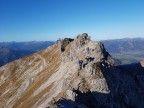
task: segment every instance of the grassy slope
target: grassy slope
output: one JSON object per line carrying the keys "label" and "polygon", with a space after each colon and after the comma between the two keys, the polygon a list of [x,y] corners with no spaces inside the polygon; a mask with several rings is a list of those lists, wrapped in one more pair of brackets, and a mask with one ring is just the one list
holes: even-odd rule
{"label": "grassy slope", "polygon": [[[10,107],[15,108],[29,108],[33,105],[40,99],[42,99],[40,102],[46,99],[43,97],[50,89],[52,85],[46,87],[46,89],[45,89],[36,95],[34,96],[32,96],[33,92],[39,88],[39,86],[43,84],[56,70],[59,67],[60,63],[60,54],[58,50],[59,49],[57,45],[56,45],[53,47],[42,51],[37,53],[38,54],[42,56],[48,64],[48,66],[34,77],[34,80],[28,87],[21,95],[16,101],[14,97],[14,102],[13,106]],[[10,74],[8,78],[6,79],[5,79],[4,83],[1,84],[0,89],[1,93],[0,94],[0,107],[4,107],[10,98],[11,98],[18,93],[18,90],[24,81],[24,80],[28,79],[27,77],[29,77],[32,72],[33,74],[33,71],[38,69],[39,67],[40,69],[40,65],[43,64],[41,59],[39,58],[35,58],[34,60],[34,56],[35,54],[28,56],[21,59],[17,61],[15,61],[9,64],[7,64],[7,66],[9,65]],[[0,77],[2,77],[2,76],[6,70],[7,69],[1,69],[0,72]],[[20,68],[22,70],[20,74],[17,73]],[[10,90],[5,94],[3,94],[8,88]],[[30,68],[28,64],[31,61],[33,61],[31,65],[30,64]],[[25,77],[24,77],[25,75],[27,76]],[[32,69],[31,71],[29,70]],[[29,74],[27,75],[25,74]]]}

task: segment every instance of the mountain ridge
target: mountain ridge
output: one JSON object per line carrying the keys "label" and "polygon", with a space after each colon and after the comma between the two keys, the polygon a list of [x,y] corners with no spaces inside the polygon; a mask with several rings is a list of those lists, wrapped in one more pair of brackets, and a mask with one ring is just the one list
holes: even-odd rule
{"label": "mountain ridge", "polygon": [[[57,41],[57,43],[50,47],[46,49],[23,58],[7,64],[0,68],[0,103],[0,107],[9,108],[43,108],[47,107],[52,108],[62,108],[60,107],[68,108],[66,107],[73,108],[91,108],[112,107],[139,107],[139,108],[144,106],[143,97],[143,75],[144,77],[143,61],[131,67],[116,66],[115,61],[111,56],[106,50],[103,44],[99,42],[92,42],[88,34],[84,33],[85,34],[79,35],[74,39],[67,38]],[[80,71],[78,62],[80,58],[83,60],[83,67]],[[87,61],[85,57],[94,58],[89,61]],[[87,47],[91,48],[90,49],[89,53],[86,49]]]}

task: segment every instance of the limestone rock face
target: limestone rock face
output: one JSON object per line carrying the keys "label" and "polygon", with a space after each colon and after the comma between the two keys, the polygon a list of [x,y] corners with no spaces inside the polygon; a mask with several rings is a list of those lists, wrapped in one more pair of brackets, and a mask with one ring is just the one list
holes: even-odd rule
{"label": "limestone rock face", "polygon": [[[143,108],[144,106],[143,102],[144,98],[143,94],[144,84],[143,76],[144,71],[143,67],[136,63],[134,66],[115,66],[115,61],[106,50],[102,43],[96,42],[91,41],[90,36],[86,33],[83,34],[78,36],[74,39],[67,38],[60,40],[54,45],[44,50],[28,56],[19,60],[12,62],[0,68],[0,108],[56,108],[93,108],[110,107],[123,108],[132,107]],[[79,62],[80,59],[83,60],[82,69],[80,69]]]}

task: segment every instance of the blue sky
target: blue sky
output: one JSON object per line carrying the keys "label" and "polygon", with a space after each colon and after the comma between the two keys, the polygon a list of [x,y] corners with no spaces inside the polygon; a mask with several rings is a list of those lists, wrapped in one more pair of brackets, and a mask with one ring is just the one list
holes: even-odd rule
{"label": "blue sky", "polygon": [[79,34],[86,32],[91,36],[93,40],[97,40],[116,39],[130,37],[130,38],[137,37],[144,37],[144,0],[0,0],[0,41],[31,41],[35,40],[39,41],[52,40],[56,40],[63,37],[74,37]]}

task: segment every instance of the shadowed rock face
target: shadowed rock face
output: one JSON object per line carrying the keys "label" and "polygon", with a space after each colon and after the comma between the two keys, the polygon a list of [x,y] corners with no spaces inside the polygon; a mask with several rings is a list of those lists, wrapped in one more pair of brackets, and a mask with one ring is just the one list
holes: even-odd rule
{"label": "shadowed rock face", "polygon": [[[91,42],[89,35],[85,33],[78,36],[74,39],[69,39],[69,38],[59,41],[54,45],[44,50],[34,54],[13,62],[6,65],[0,68],[0,107],[9,108],[43,108],[47,107],[54,108],[80,108],[115,107],[143,107],[143,69],[140,64],[135,64],[137,65],[127,67],[121,66],[115,66],[115,61],[109,54],[104,47],[103,43]],[[78,62],[80,58],[83,60],[83,67],[80,71]],[[62,44],[64,44],[64,51],[61,50]],[[134,96],[137,100],[135,102]],[[88,60],[85,58],[91,58]],[[140,93],[142,95],[136,95]],[[139,73],[135,72],[138,71]],[[89,50],[86,49],[89,48]]]}
{"label": "shadowed rock face", "polygon": [[73,106],[75,106],[74,108],[116,108],[143,108],[144,106],[144,94],[143,96],[144,90],[144,68],[139,64],[130,64],[132,65],[116,66],[118,67],[113,66],[109,68],[102,67],[102,73],[105,78],[110,92],[108,93],[103,93],[95,91],[91,91],[83,92],[80,90],[74,90],[72,91],[76,93],[75,99],[74,101],[70,100],[64,99],[59,100],[56,104],[58,106],[66,108],[70,105],[72,106],[68,108],[73,108]]}

